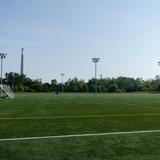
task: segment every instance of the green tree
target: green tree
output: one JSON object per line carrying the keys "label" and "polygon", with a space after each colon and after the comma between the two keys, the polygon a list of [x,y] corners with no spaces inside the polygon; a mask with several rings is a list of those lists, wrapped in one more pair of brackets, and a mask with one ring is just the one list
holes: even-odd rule
{"label": "green tree", "polygon": [[55,79],[51,80],[51,89],[52,91],[56,91],[57,87],[57,81],[58,80]]}
{"label": "green tree", "polygon": [[113,84],[108,87],[108,92],[118,92],[118,88],[117,84]]}

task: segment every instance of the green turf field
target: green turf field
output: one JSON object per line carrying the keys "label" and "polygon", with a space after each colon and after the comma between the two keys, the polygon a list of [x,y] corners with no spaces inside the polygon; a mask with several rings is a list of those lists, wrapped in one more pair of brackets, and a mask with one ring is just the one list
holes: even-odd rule
{"label": "green turf field", "polygon": [[[60,95],[41,93],[34,94],[17,94],[15,100],[0,100],[0,139],[12,138],[35,137],[69,135],[102,133],[138,131],[159,130],[160,128],[160,94],[100,94],[96,95],[92,94],[66,94]],[[155,133],[128,134],[87,137],[56,138],[54,139],[39,139],[15,141],[0,141],[0,160],[160,160],[160,132]]]}

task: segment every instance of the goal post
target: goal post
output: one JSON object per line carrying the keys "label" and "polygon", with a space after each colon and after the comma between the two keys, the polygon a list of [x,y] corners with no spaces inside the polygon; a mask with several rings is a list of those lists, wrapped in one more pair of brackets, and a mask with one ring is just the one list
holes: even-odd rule
{"label": "goal post", "polygon": [[4,98],[8,96],[9,98],[14,99],[15,96],[9,85],[0,85],[0,89],[7,95],[0,97],[3,98]]}

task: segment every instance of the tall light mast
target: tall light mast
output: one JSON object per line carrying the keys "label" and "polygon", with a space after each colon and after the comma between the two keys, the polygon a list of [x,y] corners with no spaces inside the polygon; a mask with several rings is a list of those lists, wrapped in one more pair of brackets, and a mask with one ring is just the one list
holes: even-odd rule
{"label": "tall light mast", "polygon": [[62,94],[63,92],[63,87],[64,83],[63,85],[64,81],[63,83],[64,79],[64,77],[65,73],[61,73],[60,75],[62,76]]}
{"label": "tall light mast", "polygon": [[24,56],[23,51],[24,53],[24,48],[21,48],[21,62],[20,75],[23,75],[24,73]]}
{"label": "tall light mast", "polygon": [[100,60],[100,58],[92,58],[92,62],[96,63],[95,64],[95,93],[97,93],[97,64]]}

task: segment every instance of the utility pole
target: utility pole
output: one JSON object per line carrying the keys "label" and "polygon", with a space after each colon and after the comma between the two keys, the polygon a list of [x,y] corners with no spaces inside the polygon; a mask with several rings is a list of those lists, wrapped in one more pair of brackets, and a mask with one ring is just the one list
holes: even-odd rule
{"label": "utility pole", "polygon": [[92,62],[96,63],[95,64],[95,93],[97,93],[97,64],[100,60],[100,58],[92,58]]}
{"label": "utility pole", "polygon": [[61,73],[62,79],[62,94],[63,92],[63,82],[64,84],[63,80],[64,82],[64,77],[65,73]]}
{"label": "utility pole", "polygon": [[3,80],[2,76],[3,72],[3,58],[4,60],[7,55],[6,53],[0,53],[1,63],[1,96],[3,96],[3,89],[2,91]]}

